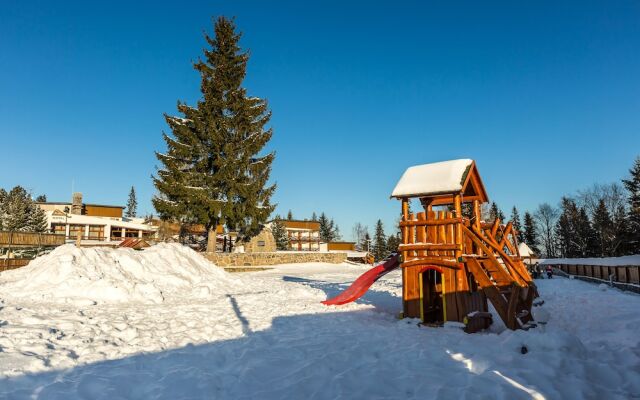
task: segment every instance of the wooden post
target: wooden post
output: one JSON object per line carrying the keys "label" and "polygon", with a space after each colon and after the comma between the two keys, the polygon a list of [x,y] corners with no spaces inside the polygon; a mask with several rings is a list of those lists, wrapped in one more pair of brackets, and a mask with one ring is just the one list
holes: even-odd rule
{"label": "wooden post", "polygon": [[[460,248],[455,251],[455,257],[458,262],[462,255],[463,242],[462,235],[462,224],[457,222],[455,229],[455,242]],[[461,198],[460,194],[456,194],[454,198],[454,206],[457,219],[462,217],[462,211]]]}
{"label": "wooden post", "polygon": [[481,218],[480,201],[478,200],[474,200],[473,203],[474,227],[475,226],[480,232],[481,228],[481,222],[482,216]]}
{"label": "wooden post", "polygon": [[[408,271],[406,268],[402,268],[402,275],[403,297],[403,313],[404,317],[407,317],[409,313],[408,307],[407,278]],[[402,221],[408,221],[408,214],[409,206],[407,198],[402,198]],[[401,227],[402,241],[403,244],[408,244],[408,231],[409,227],[405,226]],[[405,261],[407,252],[402,251],[400,255],[401,257],[401,261]]]}

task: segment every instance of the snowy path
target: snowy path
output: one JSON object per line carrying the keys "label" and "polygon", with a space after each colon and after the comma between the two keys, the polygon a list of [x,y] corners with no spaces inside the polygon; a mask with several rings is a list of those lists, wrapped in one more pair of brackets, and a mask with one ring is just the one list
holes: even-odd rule
{"label": "snowy path", "polygon": [[[455,328],[417,328],[416,321],[395,319],[400,307],[400,275],[396,271],[384,277],[356,304],[330,308],[318,303],[346,286],[367,268],[345,265],[310,264],[285,266],[259,273],[234,275],[241,285],[219,285],[219,291],[207,297],[172,296],[160,304],[127,303],[86,305],[53,303],[4,296],[0,312],[0,399],[40,398],[44,399],[193,398],[240,399],[395,399],[429,398],[450,399],[640,399],[640,296],[612,290],[601,291],[596,285],[561,278],[539,281],[539,287],[551,316],[546,331],[487,333],[468,335]],[[524,344],[530,351],[524,355],[519,352]]]}

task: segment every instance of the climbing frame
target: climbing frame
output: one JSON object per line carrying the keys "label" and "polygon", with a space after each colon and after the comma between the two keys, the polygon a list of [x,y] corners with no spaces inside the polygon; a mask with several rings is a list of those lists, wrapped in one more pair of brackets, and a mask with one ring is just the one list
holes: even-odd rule
{"label": "climbing frame", "polygon": [[[485,189],[473,160],[464,159],[411,167],[407,170],[394,190],[392,197],[402,200],[402,218],[400,224],[402,239],[398,249],[402,257],[403,297],[403,312],[406,317],[421,318],[424,323],[437,324],[449,321],[464,322],[469,333],[486,328],[492,322],[487,300],[491,302],[499,316],[510,329],[526,329],[531,326],[531,304],[538,293],[518,253],[516,234],[511,223],[502,224],[500,220],[485,223],[481,217],[481,204],[488,201]],[[410,201],[418,198],[424,210],[417,213],[410,212]],[[467,215],[463,215],[463,205],[466,205]]]}

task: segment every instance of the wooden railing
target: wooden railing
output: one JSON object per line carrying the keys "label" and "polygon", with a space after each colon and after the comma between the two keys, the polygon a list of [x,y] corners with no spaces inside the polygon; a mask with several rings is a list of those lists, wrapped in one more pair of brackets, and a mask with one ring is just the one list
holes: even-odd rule
{"label": "wooden railing", "polygon": [[408,219],[400,221],[400,226],[403,231],[404,243],[399,245],[399,251],[402,251],[404,261],[429,257],[446,257],[455,258],[456,251],[462,252],[462,245],[461,240],[456,239],[456,234],[457,226],[463,223],[462,218],[454,218],[453,213],[446,211],[432,211],[428,213],[422,212],[415,214],[409,214]]}
{"label": "wooden railing", "polygon": [[61,235],[45,233],[17,232],[0,231],[0,246],[5,247],[53,247],[65,244],[65,236]]}

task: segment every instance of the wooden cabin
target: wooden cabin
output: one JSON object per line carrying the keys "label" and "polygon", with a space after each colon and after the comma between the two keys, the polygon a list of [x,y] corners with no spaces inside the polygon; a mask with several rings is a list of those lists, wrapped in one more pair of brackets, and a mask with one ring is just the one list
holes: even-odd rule
{"label": "wooden cabin", "polygon": [[[402,241],[399,247],[403,284],[403,313],[405,317],[419,318],[426,324],[441,324],[447,321],[456,321],[464,323],[468,332],[475,332],[491,325],[491,316],[488,312],[488,301],[491,301],[499,316],[510,329],[526,329],[532,326],[531,306],[537,292],[534,284],[519,256],[517,239],[511,223],[504,225],[499,219],[490,223],[481,221],[481,205],[489,200],[475,162],[469,158],[415,166],[406,170],[392,193],[392,197],[401,200],[402,214],[400,225]],[[421,210],[410,210],[411,199],[418,199]]]}

